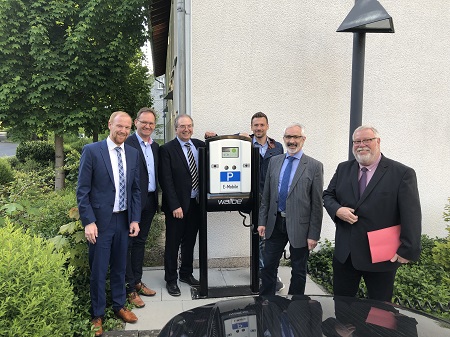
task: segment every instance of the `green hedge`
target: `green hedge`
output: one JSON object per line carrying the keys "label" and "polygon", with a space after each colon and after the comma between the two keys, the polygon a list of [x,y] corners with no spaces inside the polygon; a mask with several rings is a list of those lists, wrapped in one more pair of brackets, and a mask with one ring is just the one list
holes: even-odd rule
{"label": "green hedge", "polygon": [[69,279],[72,269],[66,269],[65,265],[68,255],[54,253],[54,246],[43,239],[37,237],[33,237],[19,229],[15,229],[7,220],[7,226],[0,228],[0,336],[23,337],[71,336],[72,301],[74,296]]}
{"label": "green hedge", "polygon": [[54,145],[49,143],[45,141],[26,141],[19,144],[16,150],[16,156],[18,160],[22,163],[24,163],[28,160],[32,160],[38,163],[43,166],[48,166],[49,162],[53,163],[55,159],[55,149]]}
{"label": "green hedge", "polygon": [[8,159],[4,158],[0,158],[0,185],[4,185],[9,183],[13,181],[14,180],[14,176],[13,171],[9,162]]}

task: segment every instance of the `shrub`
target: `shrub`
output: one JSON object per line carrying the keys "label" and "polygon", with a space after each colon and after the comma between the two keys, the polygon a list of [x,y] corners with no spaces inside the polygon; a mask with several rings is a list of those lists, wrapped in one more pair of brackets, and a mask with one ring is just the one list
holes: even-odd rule
{"label": "shrub", "polygon": [[6,226],[0,229],[0,336],[30,336],[34,337],[61,336],[72,336],[70,324],[72,309],[73,292],[69,279],[72,269],[64,268],[68,255],[54,253],[54,246],[43,239],[34,237],[15,228],[8,220]]}
{"label": "shrub", "polygon": [[0,158],[0,185],[5,185],[8,183],[12,182],[14,179],[14,175],[10,164],[7,159],[3,158]]}
{"label": "shrub", "polygon": [[54,145],[49,143],[45,141],[26,141],[19,144],[16,150],[16,157],[21,163],[25,163],[29,159],[33,160],[43,166],[48,166],[49,162],[53,163],[55,159],[55,150]]}
{"label": "shrub", "polygon": [[[447,239],[441,242],[435,242],[435,246],[432,250],[433,255],[433,259],[435,263],[441,266],[448,272],[450,272],[450,226],[447,226],[446,230],[448,231]],[[450,220],[450,197],[447,202],[449,203],[445,206],[445,210],[443,215],[444,221],[449,222]],[[450,278],[447,278],[446,282],[450,287]]]}

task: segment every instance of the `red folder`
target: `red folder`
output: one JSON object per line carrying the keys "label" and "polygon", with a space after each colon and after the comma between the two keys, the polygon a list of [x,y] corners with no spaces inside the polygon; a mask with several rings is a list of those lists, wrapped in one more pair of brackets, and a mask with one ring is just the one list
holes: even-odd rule
{"label": "red folder", "polygon": [[397,321],[395,316],[393,312],[383,310],[375,307],[371,307],[369,314],[368,312],[368,316],[366,319],[366,323],[368,323],[395,330],[397,327]]}
{"label": "red folder", "polygon": [[400,238],[401,225],[397,225],[395,226],[389,227],[367,233],[368,237],[372,261],[372,263],[376,263],[381,262],[388,261],[396,254],[397,250],[401,243]]}

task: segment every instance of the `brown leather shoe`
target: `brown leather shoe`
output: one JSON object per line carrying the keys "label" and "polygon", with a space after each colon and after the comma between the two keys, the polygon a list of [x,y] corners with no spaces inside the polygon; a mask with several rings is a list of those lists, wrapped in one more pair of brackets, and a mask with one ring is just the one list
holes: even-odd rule
{"label": "brown leather shoe", "polygon": [[91,322],[93,326],[93,330],[95,331],[95,336],[101,336],[103,334],[102,323],[102,319],[99,317],[93,318]]}
{"label": "brown leather shoe", "polygon": [[134,323],[138,321],[138,319],[136,315],[128,309],[124,307],[115,313],[116,316],[124,321],[124,322],[129,323]]}
{"label": "brown leather shoe", "polygon": [[135,286],[136,290],[140,295],[149,296],[154,296],[156,293],[157,292],[149,288],[142,282],[140,282]]}
{"label": "brown leather shoe", "polygon": [[144,301],[143,301],[137,293],[138,292],[132,292],[128,294],[128,302],[134,305],[135,307],[140,308],[144,307],[145,305]]}

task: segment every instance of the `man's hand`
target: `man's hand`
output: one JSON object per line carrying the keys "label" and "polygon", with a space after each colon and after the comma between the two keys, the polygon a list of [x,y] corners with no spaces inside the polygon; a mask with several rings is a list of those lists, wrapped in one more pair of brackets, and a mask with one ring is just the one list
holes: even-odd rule
{"label": "man's hand", "polygon": [[354,209],[347,207],[341,207],[337,210],[336,215],[336,216],[342,220],[347,222],[351,224],[353,224],[358,221],[358,216],[354,214]]}
{"label": "man's hand", "polygon": [[307,238],[308,247],[309,251],[311,251],[316,247],[318,242],[316,240],[308,239]]}
{"label": "man's hand", "polygon": [[131,237],[136,237],[139,233],[140,229],[139,227],[139,223],[135,222],[131,222],[130,224],[129,235]]}
{"label": "man's hand", "polygon": [[183,217],[183,212],[181,207],[178,208],[173,211],[173,217],[178,219],[182,219]]}
{"label": "man's hand", "polygon": [[212,131],[206,131],[204,137],[206,139],[217,136],[217,133],[216,133]]}
{"label": "man's hand", "polygon": [[264,237],[265,235],[265,226],[258,226],[257,230],[260,236],[260,237]]}
{"label": "man's hand", "polygon": [[96,239],[98,236],[98,230],[96,224],[97,223],[92,223],[85,226],[85,236],[87,240],[90,244],[94,244],[96,243]]}
{"label": "man's hand", "polygon": [[395,254],[393,258],[389,261],[394,262],[398,262],[404,264],[409,263],[410,261],[404,258],[403,258],[397,254]]}

